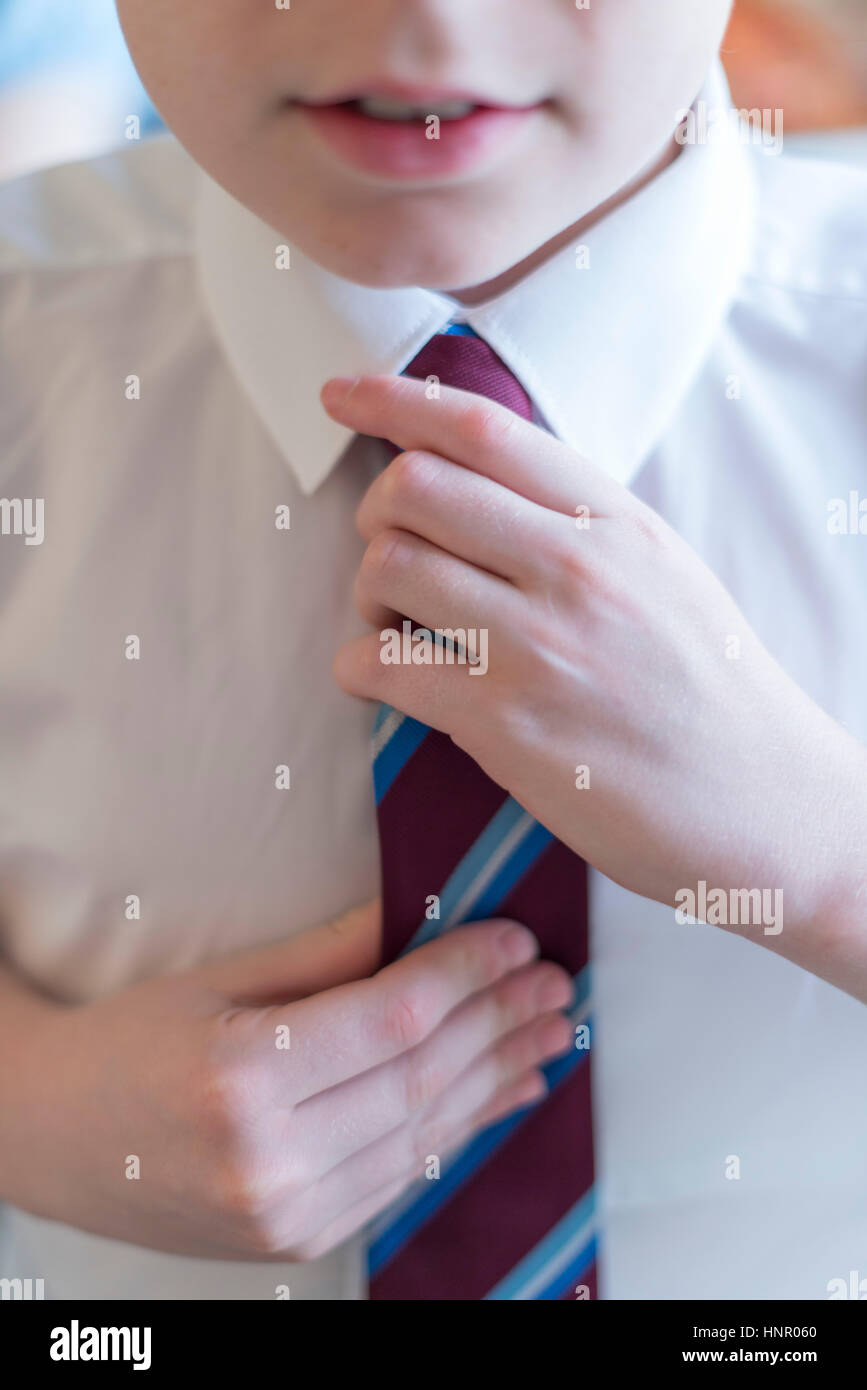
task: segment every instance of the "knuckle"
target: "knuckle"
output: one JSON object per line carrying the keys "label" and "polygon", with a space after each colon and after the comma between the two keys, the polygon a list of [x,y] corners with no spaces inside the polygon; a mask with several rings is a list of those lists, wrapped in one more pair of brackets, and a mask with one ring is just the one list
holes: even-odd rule
{"label": "knuckle", "polygon": [[516,1038],[493,1050],[490,1061],[490,1075],[489,1096],[491,1100],[504,1088],[517,1078],[531,1063],[530,1050],[525,1040]]}
{"label": "knuckle", "polygon": [[571,592],[577,584],[583,585],[592,573],[593,567],[587,546],[583,541],[583,533],[576,531],[569,520],[565,528],[552,529],[547,557],[545,580],[547,584],[557,585],[560,590],[565,584]]}
{"label": "knuckle", "polygon": [[281,1144],[279,1151],[279,1167],[277,1175],[280,1199],[285,1203],[287,1199],[296,1208],[303,1198],[314,1185],[319,1175],[313,1166],[292,1147],[288,1150]]}
{"label": "knuckle", "polygon": [[[461,734],[459,747],[480,762],[480,751],[485,754],[488,774],[496,781],[504,784],[514,774],[508,760],[508,751],[518,746],[531,746],[531,740],[538,736],[538,714],[539,706],[534,685],[538,678],[534,671],[532,679],[527,681],[527,687],[498,690],[498,697],[494,706],[488,713],[485,741],[482,747],[472,733],[466,738]],[[495,967],[498,958],[494,957],[491,963]]]}
{"label": "knuckle", "polygon": [[669,533],[662,519],[650,507],[642,506],[634,509],[623,519],[623,523],[634,538],[643,543],[658,546],[666,544]]}
{"label": "knuckle", "polygon": [[530,966],[507,978],[502,984],[498,985],[494,993],[494,1025],[499,1035],[508,1029],[516,1027],[526,1019],[532,1011],[535,982],[538,978],[539,967]]}
{"label": "knuckle", "polygon": [[388,374],[385,375],[377,375],[375,381],[371,383],[379,398],[387,404],[399,405],[406,395],[406,378]]}
{"label": "knuckle", "polygon": [[476,940],[471,936],[466,940],[460,960],[462,974],[478,989],[484,988],[494,982],[508,963],[501,946],[493,935],[483,940]]}
{"label": "knuckle", "polygon": [[416,1170],[423,1169],[431,1157],[441,1157],[447,1145],[448,1135],[447,1127],[442,1120],[429,1117],[413,1130],[411,1145],[413,1174],[417,1175]]}
{"label": "knuckle", "polygon": [[211,1062],[206,1065],[198,1084],[199,1101],[207,1118],[222,1130],[232,1130],[244,1124],[246,1118],[256,1111],[255,1093],[257,1088],[252,1069],[236,1062]]}
{"label": "knuckle", "polygon": [[384,1020],[384,1029],[387,1039],[403,1050],[414,1047],[427,1036],[435,1024],[434,1010],[430,992],[421,988],[417,984],[403,990],[389,1000],[386,1006]]}
{"label": "knuckle", "polygon": [[501,1041],[491,1054],[492,1069],[495,1088],[510,1081],[535,1060],[533,1053],[533,1030],[529,1024],[525,1024],[516,1031]]}
{"label": "knuckle", "polygon": [[214,1203],[220,1212],[250,1225],[254,1233],[276,1201],[278,1195],[272,1182],[264,1179],[251,1168],[236,1163],[219,1175],[215,1184]]}
{"label": "knuckle", "polygon": [[249,1253],[265,1256],[284,1252],[306,1202],[308,1183],[297,1169],[288,1175],[282,1167],[279,1175],[264,1172],[254,1164],[237,1162],[224,1167],[212,1184],[211,1205],[219,1218],[226,1219],[237,1243]]}
{"label": "knuckle", "polygon": [[505,445],[515,430],[518,417],[504,408],[488,402],[478,402],[466,407],[458,422],[458,428],[462,443],[471,448],[489,448]]}
{"label": "knuckle", "polygon": [[408,1112],[426,1108],[444,1089],[446,1081],[443,1067],[429,1055],[421,1054],[407,1058],[404,1069],[404,1102]]}
{"label": "knuckle", "polygon": [[425,494],[433,482],[438,472],[434,461],[430,455],[420,450],[410,450],[397,455],[387,470],[385,482],[388,499],[391,503],[416,500]]}
{"label": "knuckle", "polygon": [[394,568],[404,550],[401,533],[393,529],[387,529],[380,532],[368,545],[362,559],[359,574],[362,582],[375,581]]}

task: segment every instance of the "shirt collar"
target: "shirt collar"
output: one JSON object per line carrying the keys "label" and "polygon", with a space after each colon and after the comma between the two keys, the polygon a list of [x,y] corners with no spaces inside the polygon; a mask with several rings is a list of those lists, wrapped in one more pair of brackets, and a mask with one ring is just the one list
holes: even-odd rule
{"label": "shirt collar", "polygon": [[[555,434],[627,485],[664,430],[707,355],[737,287],[750,246],[754,198],[752,169],[732,121],[718,123],[711,143],[685,147],[668,168],[584,235],[581,259],[571,243],[503,294],[460,314],[494,348],[521,382]],[[452,319],[457,305],[449,296],[420,288],[377,289],[358,285],[327,272],[292,246],[289,269],[277,269],[278,234],[202,173],[197,210],[197,256],[206,303],[231,364],[305,494],[310,495],[331,472],[353,435],[325,415],[318,399],[328,376],[402,371],[429,338]],[[716,66],[700,96],[710,109],[728,110],[731,102],[721,69]]]}

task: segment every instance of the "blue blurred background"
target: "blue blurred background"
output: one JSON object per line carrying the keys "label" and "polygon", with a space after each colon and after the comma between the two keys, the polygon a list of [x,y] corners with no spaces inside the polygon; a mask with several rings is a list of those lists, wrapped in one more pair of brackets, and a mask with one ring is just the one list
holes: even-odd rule
{"label": "blue blurred background", "polygon": [[143,136],[162,127],[140,83],[126,50],[112,0],[0,0],[0,178],[7,178],[36,167],[81,158],[119,145],[124,140],[124,122],[129,115],[140,116]]}
{"label": "blue blurred background", "polygon": [[[0,0],[0,180],[42,166],[90,156],[125,143],[124,123],[131,114],[140,117],[142,137],[163,128],[128,58],[112,0]],[[723,49],[736,107],[784,107],[787,154],[810,153],[867,164],[867,0],[736,0],[734,15]]]}

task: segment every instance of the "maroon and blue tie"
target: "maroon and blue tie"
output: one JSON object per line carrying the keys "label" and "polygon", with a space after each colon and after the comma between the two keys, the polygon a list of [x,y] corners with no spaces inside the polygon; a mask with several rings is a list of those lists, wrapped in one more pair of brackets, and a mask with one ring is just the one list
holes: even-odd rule
{"label": "maroon and blue tie", "polygon": [[[371,1229],[368,1256],[370,1298],[390,1300],[554,1300],[596,1297],[596,1245],[590,1086],[587,876],[585,863],[538,823],[446,736],[384,705],[373,728],[374,779],[381,850],[385,963],[461,923],[502,915],[525,923],[539,938],[542,956],[567,968],[575,979],[574,1021],[577,1047],[545,1068],[549,1090],[545,1100],[486,1129],[443,1165],[439,1178],[422,1178]],[[527,419],[533,419],[532,403],[518,381],[486,342],[464,327],[436,334],[405,370],[408,376],[436,381],[496,400]],[[439,919],[427,920],[428,895],[439,897]]]}

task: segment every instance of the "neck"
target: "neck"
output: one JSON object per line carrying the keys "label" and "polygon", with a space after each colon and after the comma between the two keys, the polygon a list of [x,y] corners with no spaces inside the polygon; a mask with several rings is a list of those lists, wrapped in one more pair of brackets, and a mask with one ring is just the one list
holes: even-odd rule
{"label": "neck", "polygon": [[681,146],[672,138],[661,155],[632,181],[580,220],[572,224],[515,265],[495,278],[477,285],[446,291],[464,305],[474,305],[500,294],[519,281],[576,237],[580,237],[616,208],[626,202],[668,167],[681,152]]}

